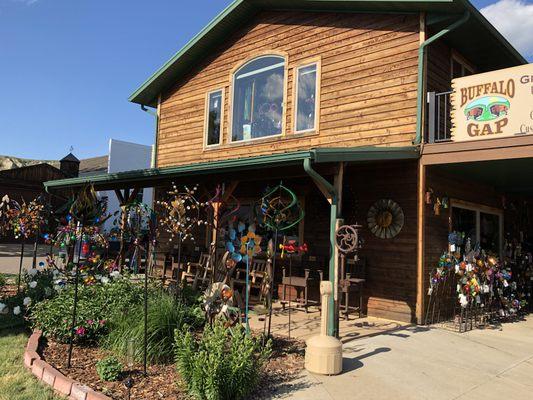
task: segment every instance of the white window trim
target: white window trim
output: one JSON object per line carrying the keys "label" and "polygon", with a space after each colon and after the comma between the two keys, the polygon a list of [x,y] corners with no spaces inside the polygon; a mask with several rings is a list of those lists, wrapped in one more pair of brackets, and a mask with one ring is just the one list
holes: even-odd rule
{"label": "white window trim", "polygon": [[[232,71],[231,76],[231,80],[230,97],[231,101],[228,108],[229,114],[229,122],[228,143],[231,145],[243,145],[258,141],[266,141],[285,136],[286,116],[287,93],[288,71],[288,56],[274,53],[267,53],[252,57]],[[276,68],[284,66],[284,72],[282,110],[282,126],[281,133],[262,137],[238,140],[233,140],[233,117],[234,107],[235,83],[237,79],[236,76],[240,70],[252,62],[265,57],[276,57],[283,59],[283,63],[276,64]],[[253,73],[246,73],[251,76]],[[261,70],[269,70],[264,68]]]}
{"label": "white window trim", "polygon": [[[453,212],[452,207],[459,208],[476,212],[476,237],[479,242],[480,238],[480,213],[482,212],[488,214],[497,215],[499,218],[499,252],[500,258],[503,254],[503,250],[504,224],[504,214],[502,210],[474,203],[466,202],[461,200],[453,199],[450,202],[450,213],[454,213]],[[452,215],[450,214],[450,230],[451,228],[451,219]]]}
{"label": "white window trim", "polygon": [[[225,93],[224,88],[220,88],[209,91],[206,95],[205,103],[204,124],[204,149],[207,149],[217,147],[221,145],[223,140],[223,133],[224,115]],[[222,93],[221,94],[221,105],[220,126],[220,130],[218,143],[208,144],[208,135],[209,113],[209,107],[210,99],[211,95],[218,92]]]}
{"label": "white window trim", "polygon": [[[293,93],[293,109],[294,107],[293,116],[293,132],[296,134],[302,134],[309,133],[318,132],[320,109],[320,95],[321,73],[321,64],[320,60],[312,60],[300,65],[296,67],[294,81],[295,81],[295,85]],[[299,76],[299,70],[313,65],[317,66],[316,67],[315,94],[315,116],[314,127],[309,129],[301,130],[297,130],[298,102]]]}

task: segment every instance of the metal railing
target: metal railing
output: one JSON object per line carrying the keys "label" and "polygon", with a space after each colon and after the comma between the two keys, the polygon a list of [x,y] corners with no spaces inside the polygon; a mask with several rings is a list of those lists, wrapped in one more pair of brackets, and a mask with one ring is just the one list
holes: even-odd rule
{"label": "metal railing", "polygon": [[428,110],[428,130],[426,139],[427,143],[434,143],[450,141],[451,139],[451,104],[450,95],[452,91],[438,93],[434,92],[428,92],[427,96]]}

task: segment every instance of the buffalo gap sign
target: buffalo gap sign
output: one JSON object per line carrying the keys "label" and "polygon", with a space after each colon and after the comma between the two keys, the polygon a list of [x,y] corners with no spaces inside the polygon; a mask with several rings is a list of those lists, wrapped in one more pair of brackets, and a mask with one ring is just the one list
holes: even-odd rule
{"label": "buffalo gap sign", "polygon": [[453,92],[451,96],[452,108],[452,140],[461,141],[485,139],[533,134],[533,64],[519,66],[460,78],[452,80]]}

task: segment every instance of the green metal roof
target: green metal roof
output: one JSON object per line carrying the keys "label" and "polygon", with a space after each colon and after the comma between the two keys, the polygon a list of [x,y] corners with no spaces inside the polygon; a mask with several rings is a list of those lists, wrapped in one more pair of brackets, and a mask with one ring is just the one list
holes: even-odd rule
{"label": "green metal roof", "polygon": [[97,190],[103,190],[127,187],[150,187],[157,186],[158,182],[166,181],[177,178],[229,172],[239,170],[249,170],[299,165],[303,165],[303,160],[309,159],[315,163],[343,162],[359,162],[387,160],[414,159],[419,158],[419,149],[414,146],[407,147],[366,147],[317,149],[270,155],[250,157],[217,161],[196,163],[172,167],[146,169],[108,174],[104,174],[57,180],[44,182],[46,191],[59,189],[76,188],[89,184],[93,184]]}
{"label": "green metal roof", "polygon": [[[406,0],[399,1],[379,0],[235,0],[194,37],[130,96],[129,101],[149,106],[156,106],[159,95],[193,69],[204,58],[224,42],[229,34],[251,21],[254,15],[263,10],[299,10],[307,12],[380,12],[384,13],[399,12],[404,13],[425,11],[440,16],[455,18],[466,11],[470,11],[472,15],[471,20],[463,27],[447,36],[447,40],[467,57],[474,58],[483,70],[497,69],[527,62],[492,25],[466,0],[430,0],[426,1]],[[450,23],[440,18],[442,24]]]}

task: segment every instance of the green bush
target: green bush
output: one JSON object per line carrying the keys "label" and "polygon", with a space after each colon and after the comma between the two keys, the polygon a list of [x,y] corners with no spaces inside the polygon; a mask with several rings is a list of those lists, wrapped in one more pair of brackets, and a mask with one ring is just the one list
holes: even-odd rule
{"label": "green bush", "polygon": [[[172,361],[175,329],[180,329],[186,324],[201,328],[205,318],[198,307],[189,307],[165,292],[159,291],[150,295],[148,307],[147,340],[147,358],[149,363]],[[104,342],[105,346],[117,353],[126,355],[128,340],[134,339],[135,344],[134,357],[136,361],[142,362],[143,358],[144,323],[144,314],[143,305],[139,304],[122,315],[118,315],[109,322],[109,334]]]}
{"label": "green bush", "polygon": [[217,324],[212,328],[207,325],[200,339],[195,339],[191,331],[175,330],[175,357],[178,371],[187,385],[189,393],[197,399],[210,400],[243,399],[253,391],[258,383],[260,371],[265,362],[271,354],[271,345],[270,340],[264,348],[259,341],[246,334],[241,326],[226,329],[221,325]]}
{"label": "green bush", "polygon": [[106,381],[116,381],[119,377],[123,370],[123,366],[117,358],[113,356],[109,356],[101,360],[96,363],[96,369],[99,376],[101,380]]}
{"label": "green bush", "polygon": [[[99,340],[108,330],[108,322],[113,316],[121,314],[142,301],[143,291],[142,287],[134,284],[126,279],[120,279],[107,284],[99,284],[91,286],[79,286],[77,317],[77,323],[75,327],[76,341],[81,342]],[[67,342],[70,336],[70,328],[72,320],[72,312],[74,297],[74,288],[69,286],[58,293],[56,297],[48,299],[36,304],[32,307],[30,317],[33,327],[42,330],[44,335],[51,337],[60,342]]]}

